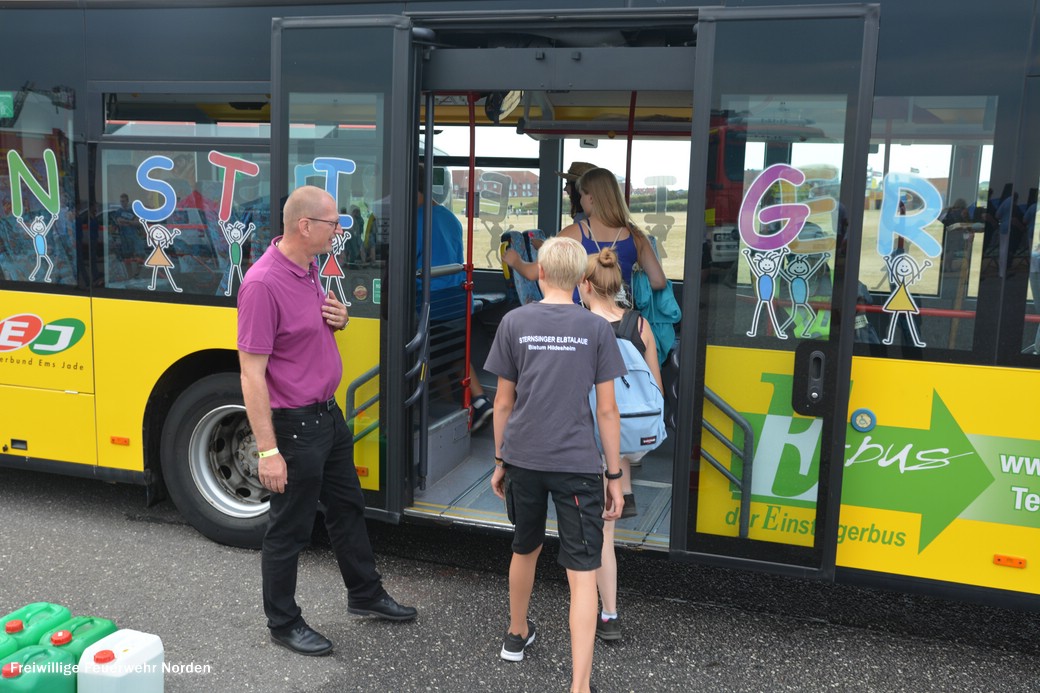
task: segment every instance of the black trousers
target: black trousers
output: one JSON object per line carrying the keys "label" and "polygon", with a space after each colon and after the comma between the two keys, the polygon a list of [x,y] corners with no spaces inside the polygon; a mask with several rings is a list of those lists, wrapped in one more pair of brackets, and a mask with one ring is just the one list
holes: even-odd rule
{"label": "black trousers", "polygon": [[362,606],[386,594],[377,571],[364,517],[365,502],[354,464],[352,435],[339,408],[324,411],[316,407],[309,410],[274,410],[273,419],[278,447],[287,464],[287,484],[283,494],[271,494],[269,524],[262,546],[262,571],[264,608],[270,630],[286,630],[302,622],[301,610],[295,600],[299,554],[310,541],[319,500],[325,505],[325,521],[334,552],[346,587],[349,606]]}

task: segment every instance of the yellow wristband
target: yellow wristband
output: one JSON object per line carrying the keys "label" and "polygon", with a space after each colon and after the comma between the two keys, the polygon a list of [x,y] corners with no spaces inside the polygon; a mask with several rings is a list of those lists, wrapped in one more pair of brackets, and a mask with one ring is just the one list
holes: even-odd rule
{"label": "yellow wristband", "polygon": [[276,447],[269,450],[258,452],[258,458],[265,458],[273,456],[279,454],[279,449]]}

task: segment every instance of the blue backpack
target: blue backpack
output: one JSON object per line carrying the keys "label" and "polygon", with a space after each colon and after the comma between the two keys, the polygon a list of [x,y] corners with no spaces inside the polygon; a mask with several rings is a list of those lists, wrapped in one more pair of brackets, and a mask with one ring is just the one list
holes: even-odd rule
{"label": "blue backpack", "polygon": [[[638,348],[634,345],[633,340],[640,339],[639,312],[628,310],[616,329],[617,342],[628,373],[615,379],[615,396],[620,416],[620,454],[626,454],[650,451],[658,447],[665,439],[667,434],[664,422],[664,397]],[[596,416],[596,395],[594,386],[588,395],[594,421],[597,447],[603,452]]]}

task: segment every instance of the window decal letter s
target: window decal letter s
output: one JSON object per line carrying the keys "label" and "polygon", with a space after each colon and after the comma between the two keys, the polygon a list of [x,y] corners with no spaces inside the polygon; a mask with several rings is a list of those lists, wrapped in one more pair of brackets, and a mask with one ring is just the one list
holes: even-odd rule
{"label": "window decal letter s", "polygon": [[176,201],[176,194],[173,188],[167,181],[151,178],[150,174],[155,170],[173,170],[175,164],[169,157],[158,155],[148,158],[139,165],[137,172],[136,179],[139,185],[145,190],[157,193],[164,201],[158,208],[147,208],[140,200],[134,200],[132,206],[134,213],[143,220],[154,223],[161,222],[170,216],[175,209]]}

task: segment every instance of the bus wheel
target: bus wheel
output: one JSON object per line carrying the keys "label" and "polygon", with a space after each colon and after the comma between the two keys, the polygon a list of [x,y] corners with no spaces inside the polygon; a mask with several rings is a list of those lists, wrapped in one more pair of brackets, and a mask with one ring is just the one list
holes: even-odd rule
{"label": "bus wheel", "polygon": [[164,481],[174,502],[184,517],[202,534],[218,543],[247,548],[259,548],[266,528],[270,492],[259,483],[255,440],[247,420],[238,373],[223,373],[205,377],[192,385],[177,398],[164,424],[161,439],[161,462]]}

